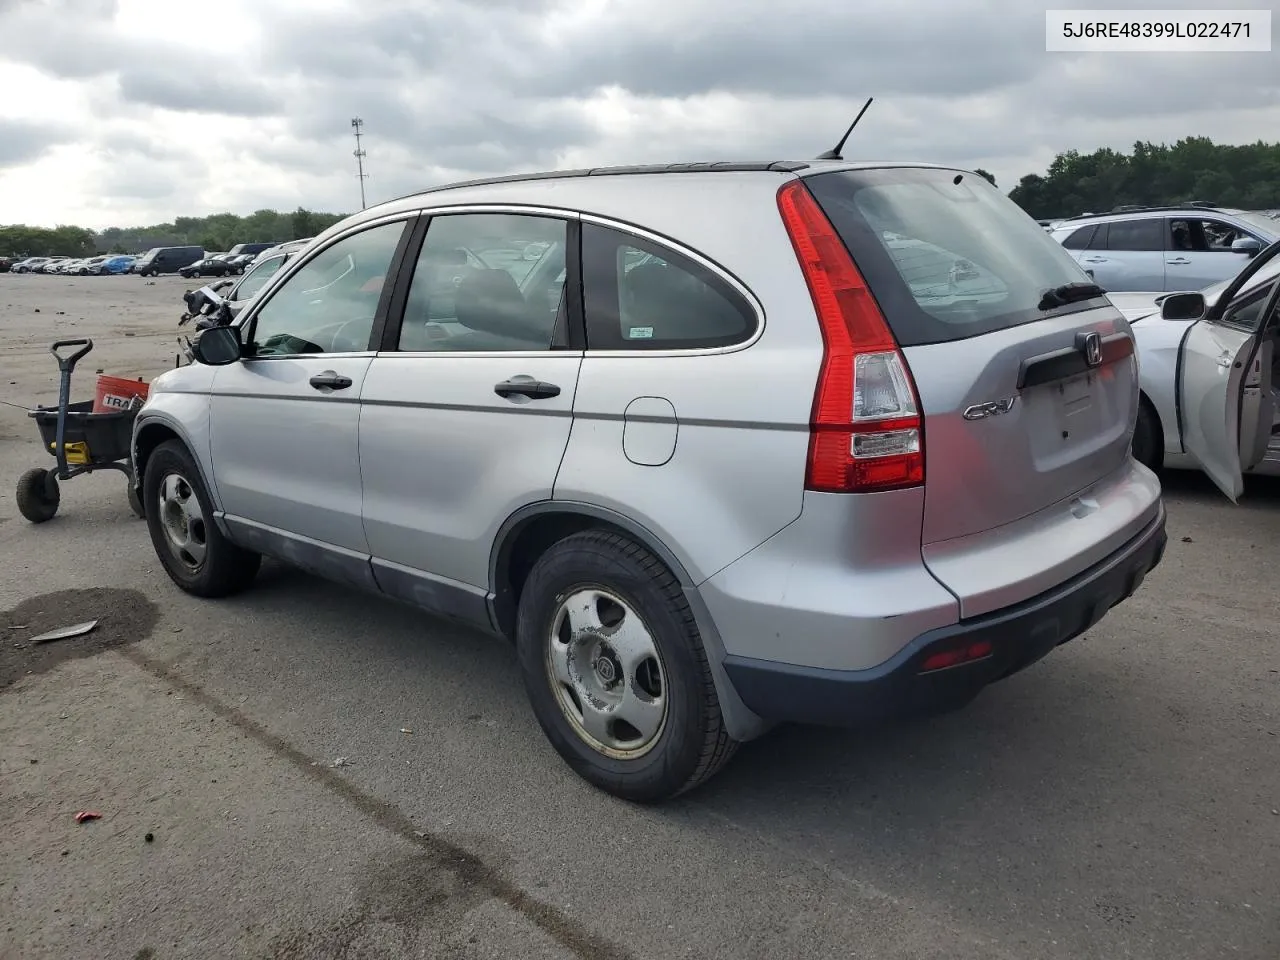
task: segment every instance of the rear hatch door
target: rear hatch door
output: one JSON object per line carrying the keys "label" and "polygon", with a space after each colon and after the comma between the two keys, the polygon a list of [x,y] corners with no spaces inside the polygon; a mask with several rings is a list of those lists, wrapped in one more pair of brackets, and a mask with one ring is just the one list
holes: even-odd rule
{"label": "rear hatch door", "polygon": [[[926,564],[930,562],[930,546],[975,537],[996,537],[1052,506],[1066,503],[1126,466],[1138,401],[1137,366],[1129,324],[1066,251],[1029,217],[979,175],[925,167],[890,167],[839,171],[808,177],[806,182],[840,234],[881,307],[911,369],[924,417],[926,488],[921,537]],[[1100,549],[1113,549],[1135,532],[1119,513],[1114,531],[1090,530],[1097,549],[1078,549],[1079,562],[1090,562]],[[1070,574],[1057,561],[1046,576],[1060,580]],[[963,592],[935,567],[934,573],[964,599]],[[1034,567],[1038,558],[1028,555],[1024,565]]]}

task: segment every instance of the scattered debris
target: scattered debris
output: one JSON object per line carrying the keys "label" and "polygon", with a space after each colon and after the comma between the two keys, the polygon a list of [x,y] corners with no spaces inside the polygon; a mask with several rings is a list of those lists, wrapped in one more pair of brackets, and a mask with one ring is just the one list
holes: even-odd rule
{"label": "scattered debris", "polygon": [[346,757],[339,756],[329,765],[333,768],[344,767],[353,765],[353,761]]}
{"label": "scattered debris", "polygon": [[410,728],[400,727],[400,733],[407,735],[413,734],[413,730]]}
{"label": "scattered debris", "polygon": [[134,337],[137,335],[133,332],[125,332],[123,335],[126,337]]}
{"label": "scattered debris", "polygon": [[1194,542],[1192,537],[1188,536],[1185,536],[1180,539],[1184,543],[1190,543]]}
{"label": "scattered debris", "polygon": [[56,315],[65,315],[65,311],[56,311]]}
{"label": "scattered debris", "polygon": [[89,821],[98,820],[103,817],[100,813],[93,811],[80,811],[75,814],[75,820],[77,824],[82,824]]}
{"label": "scattered debris", "polygon": [[33,312],[35,313],[39,313],[41,312],[39,308],[35,308]]}
{"label": "scattered debris", "polygon": [[144,841],[147,843],[152,843],[154,840],[154,833],[149,832],[145,834]]}
{"label": "scattered debris", "polygon": [[99,621],[93,620],[66,627],[53,630],[31,638],[30,642],[34,644],[44,643],[81,636],[90,632],[95,629]]}

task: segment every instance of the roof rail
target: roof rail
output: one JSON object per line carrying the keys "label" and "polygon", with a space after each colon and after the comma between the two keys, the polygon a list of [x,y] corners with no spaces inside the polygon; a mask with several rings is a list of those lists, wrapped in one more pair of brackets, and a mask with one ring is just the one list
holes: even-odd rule
{"label": "roof rail", "polygon": [[1131,204],[1121,205],[1102,213],[1084,212],[1065,219],[1071,220],[1127,213],[1173,211],[1192,209],[1202,209],[1219,210],[1223,209],[1214,202],[1195,200],[1175,204],[1153,205]]}
{"label": "roof rail", "polygon": [[423,194],[468,187],[527,181],[625,175],[707,172],[756,172],[765,171],[791,173],[806,169],[811,165],[805,162],[783,161],[722,161],[718,162],[696,162],[587,168],[508,175],[448,183],[415,191],[387,202],[405,199]]}

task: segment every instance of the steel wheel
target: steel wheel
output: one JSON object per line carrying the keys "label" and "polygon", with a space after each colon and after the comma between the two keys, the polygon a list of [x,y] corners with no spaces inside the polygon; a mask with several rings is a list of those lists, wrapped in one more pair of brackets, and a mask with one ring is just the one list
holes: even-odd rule
{"label": "steel wheel", "polygon": [[658,647],[650,631],[638,614],[614,593],[595,587],[577,589],[558,602],[546,646],[546,669],[560,707],[575,733],[594,750],[616,759],[634,759],[647,753],[659,739],[667,723],[668,707],[666,674]]}
{"label": "steel wheel", "polygon": [[180,473],[168,473],[161,482],[159,492],[159,516],[165,537],[166,544],[173,556],[192,572],[199,571],[204,562],[208,549],[205,517],[200,502],[191,485]]}

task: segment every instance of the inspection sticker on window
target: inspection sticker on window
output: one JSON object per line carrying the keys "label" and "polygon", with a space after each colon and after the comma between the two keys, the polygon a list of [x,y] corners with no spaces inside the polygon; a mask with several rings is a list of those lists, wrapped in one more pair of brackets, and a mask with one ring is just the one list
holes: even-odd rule
{"label": "inspection sticker on window", "polygon": [[1214,52],[1268,52],[1272,50],[1272,12],[1266,9],[1232,10],[1143,9],[1139,10],[1116,9],[1112,10],[1046,10],[1046,51],[1051,52],[1152,52],[1179,51]]}
{"label": "inspection sticker on window", "polygon": [[630,327],[628,337],[630,339],[651,339],[653,336],[653,327]]}

